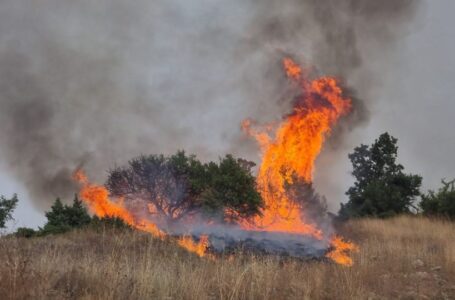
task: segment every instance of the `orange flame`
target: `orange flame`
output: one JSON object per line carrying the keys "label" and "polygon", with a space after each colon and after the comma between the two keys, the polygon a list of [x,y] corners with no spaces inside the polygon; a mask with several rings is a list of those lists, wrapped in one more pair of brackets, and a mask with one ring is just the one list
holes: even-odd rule
{"label": "orange flame", "polygon": [[208,236],[203,234],[200,238],[199,242],[195,242],[192,237],[186,236],[179,238],[178,243],[180,246],[184,248],[190,252],[194,253],[201,257],[206,255],[206,251],[209,244]]}
{"label": "orange flame", "polygon": [[297,64],[291,59],[289,58],[285,58],[283,61],[284,68],[288,77],[296,80],[300,79],[301,75],[302,75],[302,71],[301,67]]}
{"label": "orange flame", "polygon": [[[304,219],[302,215],[303,207],[291,199],[285,188],[296,181],[311,183],[313,179],[314,163],[321,151],[324,141],[339,118],[349,112],[351,108],[351,100],[344,97],[336,79],[331,77],[323,77],[313,80],[309,80],[304,77],[301,67],[289,58],[285,58],[283,64],[286,74],[300,88],[300,94],[295,103],[292,113],[285,118],[277,127],[273,135],[270,126],[258,130],[253,128],[251,120],[246,120],[242,123],[242,127],[245,132],[256,139],[262,152],[262,160],[257,179],[258,188],[265,202],[265,208],[262,216],[252,220],[252,224],[242,224],[247,229],[256,229],[285,232],[312,236],[320,240],[327,239],[317,225]],[[344,260],[339,257],[346,252],[341,250],[328,255],[331,259],[343,264]],[[335,238],[331,244],[336,248],[343,244],[339,243],[340,239]]]}
{"label": "orange flame", "polygon": [[331,241],[331,244],[333,248],[333,250],[326,255],[327,257],[331,259],[337,263],[348,266],[352,266],[353,262],[352,258],[348,255],[350,251],[351,252],[357,252],[360,250],[359,249],[355,244],[343,241],[340,237],[335,236]]}
{"label": "orange flame", "polygon": [[[122,199],[117,199],[120,201],[114,201],[110,199],[108,190],[103,186],[90,183],[87,177],[82,170],[77,170],[73,175],[74,179],[81,184],[80,197],[88,206],[91,211],[96,215],[100,217],[118,217],[131,226],[135,228],[149,233],[158,238],[162,239],[168,235],[161,230],[150,220],[143,218],[139,218],[135,216],[126,208],[123,205]],[[209,243],[207,236],[202,236],[198,244],[190,238],[186,237],[177,240],[178,244],[189,251],[195,253],[200,256],[204,256]]]}

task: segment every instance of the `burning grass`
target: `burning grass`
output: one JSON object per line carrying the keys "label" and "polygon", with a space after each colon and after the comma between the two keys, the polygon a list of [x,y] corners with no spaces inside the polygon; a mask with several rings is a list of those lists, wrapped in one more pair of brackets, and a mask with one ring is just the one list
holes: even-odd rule
{"label": "burning grass", "polygon": [[273,256],[259,256],[239,255],[210,260],[188,252],[177,246],[175,240],[155,238],[141,231],[84,230],[71,232],[63,235],[28,239],[4,237],[0,239],[0,299],[21,299],[25,298],[44,299],[80,298],[153,299],[382,299],[426,299],[430,298],[451,299],[455,297],[455,238],[455,224],[441,221],[420,218],[400,217],[388,220],[366,220],[351,221],[343,226],[344,233],[359,244],[361,250],[354,255],[355,266],[348,268],[325,261],[304,262],[291,259],[284,260]]}

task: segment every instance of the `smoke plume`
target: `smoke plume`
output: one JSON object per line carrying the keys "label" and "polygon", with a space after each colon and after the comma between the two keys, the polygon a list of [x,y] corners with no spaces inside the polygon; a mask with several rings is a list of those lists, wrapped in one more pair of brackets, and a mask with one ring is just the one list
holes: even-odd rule
{"label": "smoke plume", "polygon": [[57,196],[65,197],[75,191],[69,174],[83,163],[91,176],[103,180],[109,167],[142,153],[170,153],[182,148],[205,159],[215,159],[225,152],[256,160],[257,150],[253,142],[247,142],[239,128],[240,122],[247,117],[266,122],[279,119],[288,109],[292,99],[286,99],[280,60],[284,54],[293,56],[309,66],[315,66],[318,73],[339,76],[355,92],[356,110],[347,128],[367,119],[367,109],[380,87],[380,78],[387,73],[388,61],[404,36],[409,32],[420,1],[404,0],[367,1],[363,0],[298,0],[164,1],[78,0],[66,1],[56,0],[28,1],[6,0],[0,2],[0,160],[4,162],[13,176],[22,181],[39,208],[46,206]]}

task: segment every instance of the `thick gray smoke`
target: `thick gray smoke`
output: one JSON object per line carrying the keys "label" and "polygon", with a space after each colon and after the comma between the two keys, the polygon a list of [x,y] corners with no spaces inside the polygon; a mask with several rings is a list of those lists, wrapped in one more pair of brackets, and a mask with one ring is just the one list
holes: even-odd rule
{"label": "thick gray smoke", "polygon": [[30,1],[6,0],[0,2],[0,160],[6,164],[13,175],[23,182],[38,206],[47,205],[56,196],[67,196],[75,191],[70,177],[71,171],[83,164],[92,178],[103,181],[106,169],[141,153],[169,153],[183,148],[206,159],[214,159],[227,152],[257,160],[257,150],[253,142],[247,142],[239,129],[240,122],[248,117],[263,121],[277,120],[287,110],[290,102],[282,100],[284,81],[280,63],[282,56],[288,54],[305,63],[316,66],[319,72],[338,75],[355,91],[357,103],[354,120],[364,120],[368,106],[387,69],[388,58],[408,31],[419,1],[405,0],[306,0],[250,0],[210,1],[164,0],[160,1],[86,0],[52,0]]}

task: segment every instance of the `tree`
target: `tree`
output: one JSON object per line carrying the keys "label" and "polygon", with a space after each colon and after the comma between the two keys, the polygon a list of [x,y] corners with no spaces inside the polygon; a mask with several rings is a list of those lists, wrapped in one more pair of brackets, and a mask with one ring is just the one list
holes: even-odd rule
{"label": "tree", "polygon": [[427,195],[422,195],[421,201],[419,205],[425,215],[441,216],[450,218],[455,220],[455,179],[448,182],[442,180],[442,186],[437,193],[431,190],[429,191]]}
{"label": "tree", "polygon": [[210,216],[221,215],[231,220],[239,216],[251,216],[259,213],[262,206],[262,200],[256,189],[255,180],[251,173],[251,164],[244,160],[236,159],[229,154],[218,162],[202,163],[193,155],[187,155],[182,150],[175,154],[170,156],[157,155],[141,156],[130,161],[126,167],[116,168],[110,171],[106,186],[111,195],[125,199],[128,204],[135,207],[146,204],[148,211],[167,222],[174,222],[188,216],[200,213]]}
{"label": "tree", "polygon": [[6,222],[12,219],[12,213],[16,207],[18,202],[18,199],[16,194],[15,193],[11,199],[7,199],[3,196],[0,196],[0,228],[4,228],[6,226]]}
{"label": "tree", "polygon": [[85,207],[82,202],[78,197],[76,193],[73,200],[73,203],[71,207],[67,207],[68,220],[68,224],[72,227],[75,228],[79,228],[84,226],[90,223],[91,222],[91,218],[87,211],[86,207]]}
{"label": "tree", "polygon": [[89,224],[91,222],[91,218],[86,209],[76,195],[75,195],[72,206],[63,205],[60,199],[61,198],[57,198],[52,206],[50,211],[45,213],[45,215],[48,220],[44,227],[41,230],[40,234],[47,234],[62,233],[70,230],[74,228],[79,228]]}
{"label": "tree", "polygon": [[415,197],[421,194],[419,190],[422,180],[421,176],[403,173],[404,167],[396,162],[398,149],[397,143],[397,139],[391,136],[387,133],[383,133],[371,146],[361,145],[353,150],[355,151],[349,155],[353,168],[352,174],[356,180],[354,184],[346,193],[350,200],[344,205],[342,204],[339,214],[343,218],[367,216],[386,217],[401,213],[409,213],[412,207]]}

